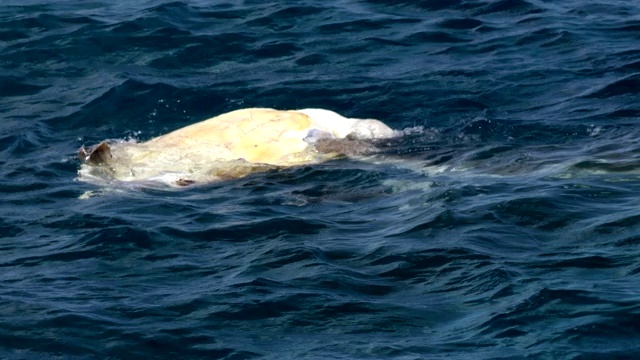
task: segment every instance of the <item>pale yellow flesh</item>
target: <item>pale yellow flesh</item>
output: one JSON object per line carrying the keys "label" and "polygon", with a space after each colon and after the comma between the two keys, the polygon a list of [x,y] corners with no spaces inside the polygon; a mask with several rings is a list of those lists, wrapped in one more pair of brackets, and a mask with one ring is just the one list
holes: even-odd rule
{"label": "pale yellow flesh", "polygon": [[122,181],[158,181],[171,184],[190,182],[209,182],[219,179],[238,178],[256,171],[321,162],[336,157],[336,153],[318,152],[306,139],[312,129],[319,130],[324,134],[340,139],[351,133],[363,133],[365,138],[380,138],[392,134],[393,130],[377,120],[348,119],[327,110],[317,109],[307,109],[299,111],[285,111],[263,108],[252,108],[233,111],[185,127],[142,143],[128,142],[118,142],[110,143],[112,157],[106,165],[94,166],[84,164],[80,171],[80,178],[90,181],[106,178]]}
{"label": "pale yellow flesh", "polygon": [[207,157],[222,161],[226,161],[242,159],[248,162],[255,163],[269,164],[279,166],[288,166],[305,161],[306,156],[297,156],[309,149],[309,144],[302,139],[311,126],[312,122],[308,116],[294,111],[279,111],[271,109],[243,109],[221,115],[177,130],[168,134],[153,139],[145,143],[155,148],[162,147],[178,152],[188,151],[197,149],[212,155]]}

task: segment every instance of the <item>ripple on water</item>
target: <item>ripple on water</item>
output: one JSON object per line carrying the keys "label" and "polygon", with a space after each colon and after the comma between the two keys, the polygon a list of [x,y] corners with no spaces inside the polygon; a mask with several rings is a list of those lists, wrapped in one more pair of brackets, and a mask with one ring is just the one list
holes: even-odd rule
{"label": "ripple on water", "polygon": [[[637,4],[630,2],[586,3],[573,0],[554,4],[528,0],[480,1],[391,1],[268,3],[227,3],[139,1],[105,4],[6,0],[0,8],[0,112],[2,120],[0,135],[0,301],[0,358],[26,358],[346,358],[631,358],[637,353],[638,191],[638,74],[639,65]],[[78,164],[73,156],[80,146],[106,139],[144,140],[226,111],[256,106],[288,109],[322,107],[350,116],[380,118],[396,129],[412,128],[406,136],[380,144],[383,153],[372,162],[341,160],[315,166],[256,174],[238,180],[179,190],[111,184],[98,187],[75,181]],[[98,196],[78,199],[86,191]]]}

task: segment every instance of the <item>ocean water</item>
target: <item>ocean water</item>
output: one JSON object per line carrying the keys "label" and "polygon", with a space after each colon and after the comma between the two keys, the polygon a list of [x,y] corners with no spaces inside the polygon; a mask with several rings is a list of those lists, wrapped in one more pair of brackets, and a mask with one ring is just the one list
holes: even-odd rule
{"label": "ocean water", "polygon": [[[0,359],[636,359],[640,351],[640,2],[627,0],[479,0],[191,1],[84,1],[0,0]],[[254,174],[245,178],[178,190],[118,184],[99,186],[78,181],[77,148],[106,139],[135,139],[141,141],[224,112],[253,106],[286,109],[321,107],[353,117],[377,118],[408,135],[379,144],[381,153],[374,161],[341,159],[323,164]]]}

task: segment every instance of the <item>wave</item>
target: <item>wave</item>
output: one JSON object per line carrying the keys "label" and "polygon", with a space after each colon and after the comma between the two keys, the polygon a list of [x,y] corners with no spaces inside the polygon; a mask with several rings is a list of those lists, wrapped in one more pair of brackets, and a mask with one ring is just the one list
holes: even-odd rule
{"label": "wave", "polygon": [[[638,230],[639,138],[637,98],[639,57],[635,3],[548,3],[536,1],[391,1],[212,4],[200,1],[138,1],[110,4],[5,0],[0,10],[0,127],[0,280],[2,357],[11,358],[310,358],[494,358],[629,358],[638,352],[636,291]],[[349,116],[379,118],[406,135],[380,143],[381,157],[365,163],[347,159],[259,174],[191,189],[100,186],[75,181],[79,164],[74,156],[79,146],[107,138],[145,140],[217,114],[254,106],[287,109],[323,107]]]}

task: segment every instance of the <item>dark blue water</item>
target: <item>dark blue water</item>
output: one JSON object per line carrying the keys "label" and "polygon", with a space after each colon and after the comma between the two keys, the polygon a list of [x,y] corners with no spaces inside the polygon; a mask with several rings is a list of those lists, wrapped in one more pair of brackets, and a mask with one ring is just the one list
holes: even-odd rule
{"label": "dark blue water", "polygon": [[[83,1],[3,0],[0,9],[0,359],[635,359],[640,353],[640,3],[633,1],[462,0],[260,1]],[[78,147],[108,138],[143,140],[227,111],[254,106],[287,109],[321,107],[354,117],[381,119],[396,129],[424,128],[381,145],[384,159],[374,163],[343,159],[324,164],[252,175],[238,180],[178,190],[118,186],[102,188],[76,180],[79,165],[74,156]]]}

